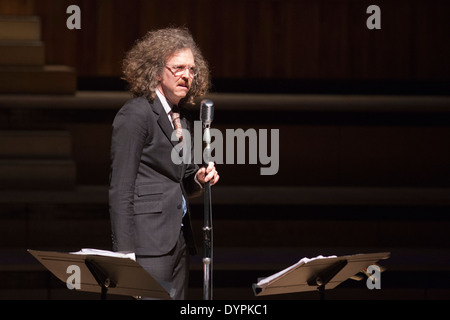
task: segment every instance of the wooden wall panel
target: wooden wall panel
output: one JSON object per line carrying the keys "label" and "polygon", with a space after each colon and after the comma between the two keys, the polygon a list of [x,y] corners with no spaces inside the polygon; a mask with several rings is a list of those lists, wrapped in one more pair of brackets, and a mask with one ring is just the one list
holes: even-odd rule
{"label": "wooden wall panel", "polygon": [[[213,78],[252,78],[366,80],[448,80],[450,76],[450,40],[449,0],[380,0],[376,1],[362,0],[231,0],[224,1],[200,0],[183,1],[167,0],[3,0],[0,4],[0,14],[11,15],[39,15],[43,20],[43,37],[46,47],[46,60],[48,64],[62,64],[75,66],[80,76],[119,76],[123,56],[136,40],[144,35],[148,30],[173,25],[183,25],[190,29],[211,65]],[[82,30],[68,30],[65,26],[67,17],[66,8],[73,3],[79,5],[82,12]],[[381,30],[370,30],[366,29],[367,7],[375,2],[381,9]]]}

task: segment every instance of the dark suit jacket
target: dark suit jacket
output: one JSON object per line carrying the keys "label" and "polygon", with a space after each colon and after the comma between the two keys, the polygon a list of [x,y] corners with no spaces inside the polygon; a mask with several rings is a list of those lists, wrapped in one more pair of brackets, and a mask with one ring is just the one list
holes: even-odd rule
{"label": "dark suit jacket", "polygon": [[[157,96],[153,102],[148,101],[144,96],[127,101],[117,114],[113,123],[111,150],[111,165],[109,199],[110,214],[112,229],[113,251],[131,251],[139,255],[164,255],[173,249],[179,237],[182,223],[187,245],[191,254],[195,254],[195,246],[193,241],[189,208],[189,196],[201,191],[201,187],[193,179],[199,167],[193,163],[176,165],[171,161],[171,153],[173,148],[178,142],[171,140],[173,129],[165,111]],[[188,205],[188,211],[183,220],[182,193],[185,197]],[[182,128],[188,128],[188,123],[182,115]]]}

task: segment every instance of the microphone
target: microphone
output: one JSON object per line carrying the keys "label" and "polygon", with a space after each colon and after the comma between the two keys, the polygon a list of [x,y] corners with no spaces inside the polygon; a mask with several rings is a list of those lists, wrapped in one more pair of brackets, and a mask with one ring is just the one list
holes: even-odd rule
{"label": "microphone", "polygon": [[205,128],[209,128],[214,118],[214,105],[213,101],[205,99],[201,101],[200,108],[200,120],[202,121],[204,129]]}
{"label": "microphone", "polygon": [[[213,256],[212,254],[213,248],[212,225],[211,220],[212,220],[211,187],[209,181],[205,183],[204,204],[204,216],[203,239],[204,248],[203,267],[204,272],[203,291],[204,300],[212,300],[212,282],[213,274],[212,270],[213,266]],[[204,132],[203,139],[206,145],[203,155],[204,160],[207,166],[211,158],[211,143],[210,126],[214,117],[214,103],[210,100],[202,100],[200,106],[200,119],[203,124]]]}
{"label": "microphone", "polygon": [[211,144],[210,126],[213,120],[214,116],[214,103],[210,100],[205,99],[201,101],[200,108],[200,120],[202,121],[204,130],[203,139],[206,145],[203,155],[206,164],[208,164],[211,157],[211,151],[210,142]]}

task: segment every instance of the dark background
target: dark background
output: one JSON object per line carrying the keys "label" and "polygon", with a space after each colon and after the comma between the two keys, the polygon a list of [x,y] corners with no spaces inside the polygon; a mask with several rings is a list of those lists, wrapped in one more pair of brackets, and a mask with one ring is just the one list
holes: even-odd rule
{"label": "dark background", "polygon": [[[450,297],[450,284],[444,275],[449,271],[450,141],[450,25],[448,1],[268,0],[191,1],[99,0],[3,0],[0,4],[0,15],[38,16],[41,20],[46,65],[60,65],[73,68],[76,82],[74,92],[67,94],[2,90],[0,97],[0,127],[3,137],[0,225],[2,253],[0,292],[4,299],[46,299],[97,298],[68,291],[25,252],[26,248],[67,251],[88,247],[110,249],[107,196],[110,132],[114,115],[128,97],[125,84],[121,79],[121,60],[136,40],[152,29],[170,26],[184,26],[189,28],[210,65],[212,82],[210,98],[216,102],[216,116],[213,126],[221,130],[239,128],[280,129],[280,170],[275,176],[259,176],[260,165],[217,164],[222,180],[213,190],[217,297],[225,299],[253,299],[250,287],[257,277],[270,275],[306,256],[390,251],[392,257],[385,261],[382,290],[368,290],[363,282],[347,282],[330,293],[330,297],[340,299],[446,299]],[[193,259],[191,298],[201,298],[201,255]],[[81,30],[68,30],[66,8],[74,3],[81,8]],[[381,8],[381,30],[368,30],[366,8],[374,3]],[[193,199],[194,219],[201,249],[202,201]],[[315,299],[316,294],[276,296],[276,298]],[[29,153],[12,148],[18,141]],[[28,83],[23,86],[29,88],[38,87],[39,83]]]}
{"label": "dark background", "polygon": [[[376,1],[381,10],[381,30],[370,30],[366,28],[367,7],[373,3],[369,1],[342,0],[316,1],[286,0],[172,1],[131,0],[61,1],[48,0],[34,1],[6,1],[0,5],[1,14],[14,15],[36,15],[42,18],[42,39],[46,46],[46,63],[74,66],[81,81],[87,78],[121,78],[121,61],[125,52],[150,29],[166,27],[171,25],[188,27],[191,31],[211,66],[213,78],[223,80],[214,86],[221,91],[239,90],[248,91],[243,88],[236,88],[229,79],[250,80],[300,80],[305,84],[309,81],[341,82],[352,81],[356,83],[363,81],[448,82],[450,71],[448,57],[450,53],[448,15],[450,5],[445,0],[421,1]],[[67,18],[66,9],[71,4],[77,4],[81,10],[81,30],[69,30],[65,27]],[[281,85],[271,89],[252,86],[249,81],[250,91],[300,90],[308,90],[293,84],[284,90]]]}

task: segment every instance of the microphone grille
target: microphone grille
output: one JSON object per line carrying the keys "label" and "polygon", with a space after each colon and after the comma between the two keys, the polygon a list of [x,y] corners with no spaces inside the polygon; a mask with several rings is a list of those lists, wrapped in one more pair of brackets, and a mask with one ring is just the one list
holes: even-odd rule
{"label": "microphone grille", "polygon": [[200,110],[200,120],[203,122],[212,122],[214,117],[214,103],[210,100],[203,100],[201,101]]}

